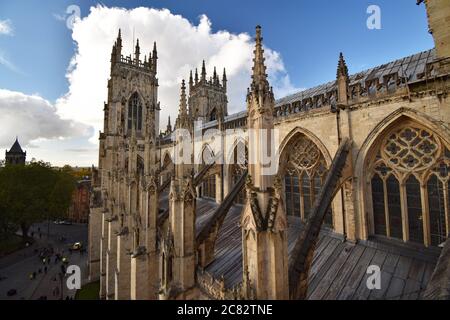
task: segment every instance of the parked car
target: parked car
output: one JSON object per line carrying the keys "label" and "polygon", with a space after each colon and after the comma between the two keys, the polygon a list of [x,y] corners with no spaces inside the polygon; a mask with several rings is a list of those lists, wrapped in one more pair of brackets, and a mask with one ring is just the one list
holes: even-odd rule
{"label": "parked car", "polygon": [[75,250],[81,250],[82,248],[83,247],[81,242],[77,242],[73,243],[70,247],[70,249]]}
{"label": "parked car", "polygon": [[65,220],[63,220],[59,223],[62,225],[72,225],[72,222]]}
{"label": "parked car", "polygon": [[13,296],[17,294],[17,290],[15,289],[11,289],[7,292],[7,296]]}

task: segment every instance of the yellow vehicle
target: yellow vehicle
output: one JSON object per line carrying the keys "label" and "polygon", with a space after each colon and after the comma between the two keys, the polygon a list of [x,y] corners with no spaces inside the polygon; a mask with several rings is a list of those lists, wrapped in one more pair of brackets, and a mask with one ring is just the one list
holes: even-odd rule
{"label": "yellow vehicle", "polygon": [[80,242],[75,242],[71,247],[72,250],[80,250],[82,247],[82,243]]}

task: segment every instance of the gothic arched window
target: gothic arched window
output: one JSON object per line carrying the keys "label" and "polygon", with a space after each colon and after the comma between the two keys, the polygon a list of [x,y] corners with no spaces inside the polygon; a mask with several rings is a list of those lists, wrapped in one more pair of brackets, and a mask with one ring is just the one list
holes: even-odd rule
{"label": "gothic arched window", "polygon": [[[307,219],[313,207],[315,200],[319,195],[323,184],[325,180],[327,170],[325,160],[323,155],[315,143],[302,134],[298,134],[285,148],[286,154],[281,158],[285,160],[284,167],[285,176],[284,180],[285,184],[285,201],[287,215],[300,217],[303,221]],[[325,217],[324,224],[330,227],[333,225],[331,208]]]}
{"label": "gothic arched window", "polygon": [[142,105],[141,100],[138,94],[134,93],[131,97],[128,104],[128,130],[132,130],[134,124],[134,128],[138,131],[142,130]]}
{"label": "gothic arched window", "polygon": [[436,246],[444,242],[449,231],[449,183],[450,153],[442,140],[429,130],[407,120],[406,122],[392,130],[381,140],[370,167],[371,175],[370,183],[372,196],[373,230],[375,234],[428,245]]}

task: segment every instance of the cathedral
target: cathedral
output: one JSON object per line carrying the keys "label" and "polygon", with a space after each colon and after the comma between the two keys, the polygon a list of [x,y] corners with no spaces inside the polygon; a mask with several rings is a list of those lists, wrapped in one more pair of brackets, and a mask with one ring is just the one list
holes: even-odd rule
{"label": "cathedral", "polygon": [[[450,108],[450,7],[446,0],[417,1],[425,7],[435,48],[354,74],[349,74],[344,54],[337,54],[336,80],[275,100],[266,72],[261,26],[256,27],[252,74],[246,97],[246,110],[236,114],[227,114],[227,70],[214,70],[208,74],[204,65],[188,74],[189,80],[181,83],[179,110],[173,129],[170,120],[163,134],[159,127],[161,106],[158,100],[158,60],[157,45],[143,60],[138,40],[133,55],[125,56],[122,51],[122,38],[120,30],[112,49],[107,101],[104,105],[104,127],[100,137],[98,169],[94,169],[89,221],[89,279],[100,282],[100,298],[109,300],[196,299],[450,299],[450,253]],[[380,282],[370,286],[370,275],[378,270]],[[269,165],[261,155],[265,152],[270,155]]]}

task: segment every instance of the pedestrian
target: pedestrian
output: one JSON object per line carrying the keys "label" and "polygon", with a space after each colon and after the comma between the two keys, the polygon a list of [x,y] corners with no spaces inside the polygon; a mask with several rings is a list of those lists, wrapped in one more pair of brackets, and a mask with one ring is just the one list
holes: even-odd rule
{"label": "pedestrian", "polygon": [[34,270],[33,275],[33,279],[37,278],[36,277],[36,272]]}
{"label": "pedestrian", "polygon": [[47,266],[45,266],[44,269],[44,273],[47,274]]}

